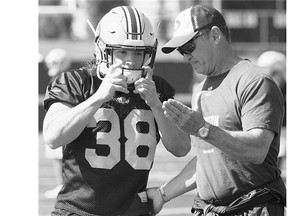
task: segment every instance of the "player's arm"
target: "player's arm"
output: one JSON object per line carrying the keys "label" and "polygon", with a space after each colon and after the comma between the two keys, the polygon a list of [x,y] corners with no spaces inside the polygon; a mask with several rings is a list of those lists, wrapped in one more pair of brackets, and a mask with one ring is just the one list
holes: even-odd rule
{"label": "player's arm", "polygon": [[43,124],[43,136],[45,143],[53,149],[63,146],[71,142],[77,138],[89,122],[92,117],[98,109],[103,103],[103,99],[97,98],[97,94],[95,94],[87,100],[74,107],[66,103],[58,102],[52,104],[46,114]]}
{"label": "player's arm", "polygon": [[190,151],[191,147],[190,136],[186,133],[181,130],[172,122],[165,116],[162,108],[162,104],[159,99],[158,104],[152,107],[151,108],[152,112],[157,123],[159,131],[160,131],[161,137],[162,142],[166,149],[174,155],[177,156],[184,156]]}
{"label": "player's arm", "polygon": [[[103,103],[111,99],[114,95],[115,91],[120,91],[126,93],[130,92],[127,89],[127,85],[122,76],[121,72],[117,72],[113,73],[109,72],[105,77],[102,82],[96,93],[86,100],[79,104],[73,107],[67,103],[59,102],[53,103],[50,107],[44,119],[43,126],[43,135],[45,143],[54,149],[67,144],[71,142],[77,138],[89,122],[93,116]],[[114,65],[116,66],[112,66],[110,71],[117,67],[119,65]]]}
{"label": "player's arm", "polygon": [[148,198],[152,200],[154,212],[152,213],[155,215],[160,212],[160,211],[165,203],[189,191],[196,189],[197,185],[196,184],[196,164],[197,160],[196,155],[184,168],[180,173],[167,183],[159,187],[149,188],[147,190],[147,194]]}
{"label": "player's arm", "polygon": [[179,196],[189,191],[196,189],[196,168],[197,158],[195,155],[192,160],[186,165],[180,173],[167,183],[162,186],[163,190],[165,194],[169,201],[170,200]]}
{"label": "player's arm", "polygon": [[152,74],[153,72],[151,68],[146,68],[147,74],[145,78],[138,79],[135,83],[135,88],[134,93],[139,93],[140,95],[146,102],[150,107],[152,111],[160,132],[161,134],[161,139],[163,144],[167,150],[176,156],[185,156],[189,152],[191,148],[190,137],[187,133],[184,132],[180,129],[164,115],[164,112],[162,108],[162,104],[156,91],[155,83],[152,79]]}

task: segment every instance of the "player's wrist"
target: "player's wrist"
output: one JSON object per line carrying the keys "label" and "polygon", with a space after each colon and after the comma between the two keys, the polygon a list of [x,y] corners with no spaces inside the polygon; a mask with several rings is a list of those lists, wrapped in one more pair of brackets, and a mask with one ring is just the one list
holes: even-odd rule
{"label": "player's wrist", "polygon": [[96,92],[93,96],[94,97],[93,100],[95,104],[101,104],[101,105],[105,102],[109,100],[110,100],[109,97],[106,96],[100,92]]}
{"label": "player's wrist", "polygon": [[161,110],[162,108],[162,104],[159,98],[155,96],[155,97],[149,99],[149,102],[147,99],[147,103],[150,107],[151,108],[158,109],[156,110]]}
{"label": "player's wrist", "polygon": [[162,199],[164,203],[169,202],[171,200],[167,195],[164,189],[165,185],[161,185],[163,186],[158,187],[158,190]]}
{"label": "player's wrist", "polygon": [[160,100],[158,98],[159,102],[157,100],[157,102],[152,104],[148,104],[152,111],[154,115],[159,115],[163,114],[162,104]]}

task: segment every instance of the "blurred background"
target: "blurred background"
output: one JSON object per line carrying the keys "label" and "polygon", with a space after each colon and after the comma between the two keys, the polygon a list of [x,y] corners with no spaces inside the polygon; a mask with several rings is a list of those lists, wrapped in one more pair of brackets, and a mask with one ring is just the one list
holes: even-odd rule
{"label": "blurred background", "polygon": [[[273,50],[286,54],[286,0],[248,0],[244,1],[232,0],[206,0],[202,1],[198,0],[102,0],[39,0],[39,77],[39,95],[42,96],[45,92],[46,86],[50,79],[47,73],[48,69],[45,65],[45,58],[50,51],[56,48],[64,49],[67,53],[67,58],[71,59],[71,68],[77,68],[84,64],[89,59],[93,57],[94,49],[94,41],[93,34],[86,21],[88,18],[95,28],[102,16],[115,6],[124,5],[131,5],[140,9],[151,21],[157,31],[159,42],[158,50],[156,60],[155,73],[162,76],[170,82],[175,88],[178,94],[186,103],[190,104],[190,97],[184,97],[192,92],[193,84],[200,79],[197,75],[193,73],[189,65],[183,61],[181,57],[176,51],[169,55],[164,55],[160,50],[161,46],[171,38],[173,30],[174,20],[179,12],[192,5],[201,3],[205,4],[212,5],[222,12],[227,21],[228,26],[230,27],[233,46],[236,51],[241,57],[248,58],[253,61],[256,61],[260,54],[268,50]],[[39,107],[40,114],[39,123],[39,132],[41,129],[43,114],[40,102]]]}
{"label": "blurred background", "polygon": [[[246,58],[257,63],[260,55],[267,51],[274,51],[284,56],[285,67],[281,67],[282,80],[285,85],[283,92],[286,99],[286,0],[202,0],[83,0],[38,0],[38,31],[39,39],[38,47],[39,51],[38,66],[38,87],[39,101],[38,105],[39,115],[38,121],[39,139],[39,215],[50,215],[56,197],[46,195],[48,191],[61,184],[52,159],[47,152],[41,136],[43,120],[45,114],[42,103],[47,84],[53,79],[51,68],[53,61],[53,55],[57,59],[59,68],[62,63],[64,69],[71,68],[78,68],[85,65],[86,61],[93,58],[94,48],[94,39],[93,34],[86,21],[88,18],[95,28],[102,16],[115,6],[126,5],[135,6],[149,18],[157,32],[159,42],[155,65],[155,74],[162,76],[176,89],[176,98],[190,106],[192,93],[194,84],[204,78],[194,73],[190,65],[184,62],[182,58],[177,52],[167,55],[163,54],[160,49],[172,36],[174,20],[179,12],[193,5],[200,4],[212,5],[220,11],[224,16],[230,29],[233,47],[239,56]],[[150,186],[162,184],[178,173],[191,158],[190,152],[185,158],[176,159],[170,155],[160,146],[156,153],[155,164],[151,172]],[[168,203],[159,215],[189,215],[194,193],[189,193],[184,196]],[[281,142],[280,163],[284,179],[286,179],[286,121],[283,127]],[[272,54],[264,60],[266,68],[271,59],[276,59]],[[59,51],[54,54],[50,54],[55,49]],[[275,64],[276,60],[270,64]]]}

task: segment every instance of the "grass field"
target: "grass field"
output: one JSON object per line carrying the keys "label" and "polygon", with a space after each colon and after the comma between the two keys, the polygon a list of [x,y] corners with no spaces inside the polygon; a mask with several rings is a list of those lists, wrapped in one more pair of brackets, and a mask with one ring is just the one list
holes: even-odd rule
{"label": "grass field", "polygon": [[[151,171],[148,186],[158,186],[165,183],[170,179],[180,172],[184,166],[188,163],[192,156],[190,153],[186,156],[182,158],[177,158],[172,155],[164,149],[164,148],[161,142],[157,147],[154,165]],[[51,160],[46,158],[44,154],[44,144],[43,139],[41,134],[39,134],[39,203],[38,207],[39,211],[39,216],[48,216],[53,208],[55,201],[54,199],[46,199],[44,195],[45,191],[53,189],[56,185],[56,178],[53,174]],[[188,192],[188,193],[173,200],[165,204],[163,210],[157,215],[168,216],[186,216],[191,215],[190,211],[194,195],[195,197],[195,192]]]}

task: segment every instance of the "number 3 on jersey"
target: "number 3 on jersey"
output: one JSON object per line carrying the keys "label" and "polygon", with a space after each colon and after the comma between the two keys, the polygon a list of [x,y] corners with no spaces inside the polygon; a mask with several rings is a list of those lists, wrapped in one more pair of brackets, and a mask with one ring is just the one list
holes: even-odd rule
{"label": "number 3 on jersey", "polygon": [[[157,142],[156,139],[156,129],[154,119],[151,110],[147,110],[133,109],[124,120],[124,134],[126,138],[125,147],[125,160],[136,170],[149,170],[153,161]],[[109,125],[111,126],[110,130],[103,132],[97,132],[97,145],[108,145],[110,149],[109,155],[105,156],[98,155],[95,149],[87,148],[85,152],[85,156],[91,167],[95,168],[112,169],[116,164],[120,162],[121,155],[120,154],[121,150],[120,147],[121,145],[119,141],[120,135],[120,124],[118,114],[112,109],[99,108],[94,117],[97,122],[101,121],[110,122]],[[146,154],[139,155],[139,150],[142,148]]]}

